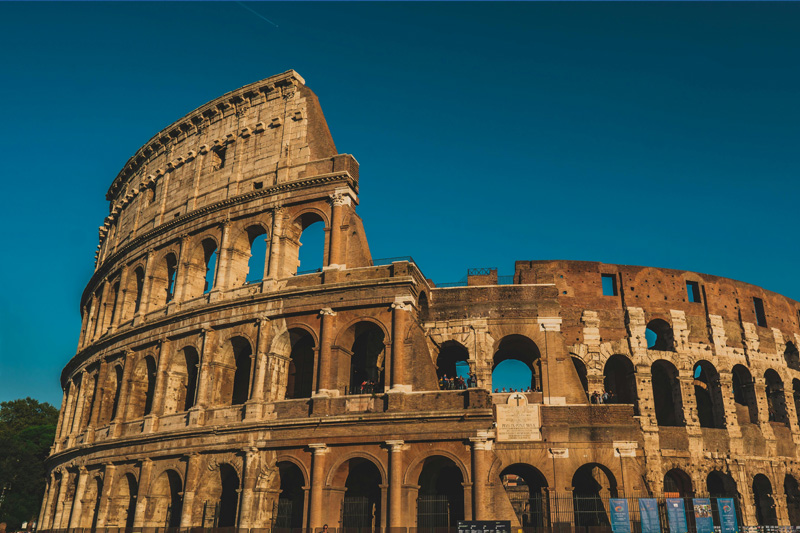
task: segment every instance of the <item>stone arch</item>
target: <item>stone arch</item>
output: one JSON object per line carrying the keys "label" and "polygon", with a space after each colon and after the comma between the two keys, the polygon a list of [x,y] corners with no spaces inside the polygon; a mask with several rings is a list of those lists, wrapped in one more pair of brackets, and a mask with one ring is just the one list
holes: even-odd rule
{"label": "stone arch", "polygon": [[146,527],[179,527],[182,508],[183,479],[179,472],[171,468],[165,468],[155,477],[151,485],[147,500],[146,521]]}
{"label": "stone arch", "polygon": [[521,526],[526,527],[545,527],[549,522],[545,510],[547,509],[546,492],[549,485],[546,478],[542,472],[529,464],[521,463],[515,463],[504,468],[499,474],[499,478],[511,506],[516,514]]}
{"label": "stone arch", "polygon": [[279,490],[277,516],[273,527],[280,528],[301,528],[306,510],[304,505],[306,480],[305,474],[295,461],[277,461],[276,465],[279,475]]}
{"label": "stone arch", "polygon": [[588,463],[579,467],[575,472],[572,478],[573,506],[575,525],[580,526],[609,526],[608,510],[604,502],[609,497],[617,497],[617,481],[609,468],[599,463]]}
{"label": "stone arch", "polygon": [[666,472],[663,478],[663,491],[665,497],[680,498],[684,498],[693,497],[694,491],[691,478],[686,472],[679,468],[673,468]]}
{"label": "stone arch", "polygon": [[589,392],[588,377],[588,373],[586,365],[582,359],[575,355],[571,353],[571,359],[574,367],[584,391],[588,399]]}
{"label": "stone arch", "polygon": [[387,347],[389,336],[387,330],[380,321],[372,319],[359,319],[342,328],[337,338],[336,347],[339,353],[338,363],[349,368],[349,379],[348,392],[352,394],[383,392],[384,388],[385,368],[387,357]]}
{"label": "stone arch", "polygon": [[333,508],[342,508],[342,527],[348,528],[353,527],[381,528],[384,509],[381,508],[382,492],[381,486],[386,484],[386,474],[382,464],[369,454],[362,452],[353,452],[337,462],[336,466],[331,468],[328,478],[330,486],[334,489],[330,497],[336,499],[341,498],[340,502],[333,502]]}
{"label": "stone arch", "polygon": [[314,368],[317,349],[314,337],[304,328],[291,328],[286,333],[290,347],[284,399],[310,398],[313,392],[314,374]]}
{"label": "stone arch", "polygon": [[758,424],[758,409],[754,386],[754,382],[751,374],[748,368],[740,364],[736,364],[732,369],[732,387],[736,406],[738,423],[741,425],[747,423]]}
{"label": "stone arch", "polygon": [[754,476],[753,481],[752,490],[757,522],[759,526],[778,526],[777,518],[776,507],[773,497],[772,484],[766,475],[759,473]]}
{"label": "stone arch", "polygon": [[[532,339],[526,336],[518,334],[511,334],[503,337],[497,342],[493,358],[493,379],[492,386],[495,387],[494,373],[500,365],[506,361],[513,360],[519,361],[525,365],[531,374],[530,387],[533,390],[541,389],[541,355],[537,345]],[[527,375],[525,379],[527,382]]]}
{"label": "stone arch", "polygon": [[111,367],[108,372],[103,399],[101,406],[101,414],[100,419],[104,422],[110,422],[116,419],[119,414],[119,402],[123,381],[124,370],[121,362],[109,363]]}
{"label": "stone arch", "polygon": [[633,364],[627,356],[620,354],[613,354],[605,362],[603,373],[604,379],[603,383],[606,391],[612,391],[616,399],[616,403],[625,404],[634,404],[635,414],[638,414],[638,394],[635,376],[635,369]]}
{"label": "stone arch", "polygon": [[796,418],[799,426],[800,424],[800,380],[796,378],[792,378],[792,393],[793,401],[795,409]]}
{"label": "stone arch", "polygon": [[651,364],[652,388],[656,419],[659,426],[685,426],[683,411],[683,406],[679,376],[677,368],[670,362],[660,358]]}
{"label": "stone arch", "polygon": [[182,300],[191,300],[211,291],[214,287],[218,260],[219,238],[209,232],[194,239],[189,243],[185,243],[184,246],[190,246],[186,263],[184,263],[185,271],[182,275],[183,287]]}
{"label": "stone arch", "polygon": [[765,395],[767,400],[768,416],[769,421],[773,421],[789,425],[788,411],[786,407],[785,394],[783,382],[778,373],[773,369],[767,369],[764,374],[765,384]]}
{"label": "stone arch", "polygon": [[796,346],[792,341],[787,341],[784,352],[784,359],[788,367],[794,370],[800,370],[800,352],[798,352],[798,348]]}
{"label": "stone arch", "polygon": [[[458,467],[466,484],[471,482],[471,475],[469,467],[465,465],[461,458],[449,451],[441,448],[437,448],[428,451],[423,455],[414,459],[406,469],[403,479],[405,484],[414,484],[418,479],[424,466],[425,460],[430,457],[439,456],[446,458],[454,463]],[[491,478],[491,473],[487,479]]]}
{"label": "stone arch", "polygon": [[660,318],[656,318],[647,323],[646,330],[647,345],[648,349],[663,351],[675,351],[674,333],[670,324],[666,321]]}
{"label": "stone arch", "polygon": [[143,264],[138,263],[129,268],[129,273],[125,289],[126,293],[125,304],[121,314],[121,321],[129,320],[134,315],[139,312],[141,308],[145,279],[145,268]]}
{"label": "stone arch", "polygon": [[92,528],[96,528],[99,515],[99,510],[101,498],[103,494],[103,476],[98,473],[87,482],[84,494],[82,498],[81,515],[79,522],[82,525],[86,525]]}
{"label": "stone arch", "polygon": [[795,525],[800,524],[800,487],[795,477],[787,473],[784,477],[784,482],[783,487],[786,500],[787,512],[790,524]]}
{"label": "stone arch", "polygon": [[303,481],[306,486],[310,486],[310,476],[309,469],[303,461],[292,455],[287,454],[283,454],[276,457],[276,463],[291,463],[295,465],[300,471],[303,477]]}
{"label": "stone arch", "polygon": [[724,406],[720,384],[719,374],[713,364],[705,360],[700,360],[693,366],[693,379],[698,418],[701,427],[714,428],[724,428],[726,424]]}
{"label": "stone arch", "polygon": [[106,520],[106,525],[112,527],[129,528],[133,527],[136,496],[138,492],[138,482],[134,473],[130,471],[125,472],[120,472],[118,479],[114,482],[110,499],[109,509]]}
{"label": "stone arch", "polygon": [[418,315],[420,321],[425,321],[428,319],[429,311],[429,299],[425,291],[420,291],[418,298],[419,310]]}
{"label": "stone arch", "polygon": [[[292,221],[285,229],[286,238],[282,243],[286,267],[285,276],[290,276],[300,272],[310,270],[313,266],[309,262],[310,257],[321,257],[321,261],[313,260],[314,265],[319,263],[321,267],[327,264],[327,254],[330,224],[326,213],[314,207],[308,207],[294,215]],[[304,233],[313,225],[322,223],[322,238],[324,242],[322,250],[317,250],[306,258],[306,265],[301,264],[301,250]],[[305,251],[304,256],[309,252]]]}
{"label": "stone arch", "polygon": [[202,476],[196,493],[194,505],[192,512],[193,524],[199,524],[203,527],[229,527],[237,525],[236,510],[238,506],[239,491],[241,487],[241,467],[236,468],[235,463],[228,462],[228,454],[221,457],[213,456],[209,459],[209,469],[212,473]]}
{"label": "stone arch", "polygon": [[419,486],[417,501],[417,527],[448,527],[464,519],[464,487],[465,479],[459,466],[450,458],[440,455],[427,455],[421,462],[421,469],[415,485]]}
{"label": "stone arch", "polygon": [[246,225],[238,230],[236,235],[232,240],[232,245],[229,250],[228,267],[229,286],[235,287],[249,283],[255,283],[261,281],[266,276],[267,258],[269,251],[269,239],[270,233],[266,224],[258,221],[248,221]]}
{"label": "stone arch", "polygon": [[706,477],[706,489],[709,496],[713,498],[720,497],[738,497],[738,490],[736,482],[732,476],[719,470],[711,470]]}
{"label": "stone arch", "polygon": [[146,353],[135,361],[130,363],[134,364],[130,379],[128,397],[128,402],[126,416],[126,420],[135,420],[143,417],[151,413],[153,408],[157,365],[155,356],[150,353]]}
{"label": "stone arch", "polygon": [[164,414],[187,411],[195,405],[199,373],[199,352],[194,344],[188,343],[174,352],[172,355],[169,367],[167,381],[168,379],[167,389],[171,392],[166,395],[164,405]]}
{"label": "stone arch", "polygon": [[280,333],[275,335],[271,344],[270,351],[272,353],[288,356],[291,350],[291,346],[289,334],[288,335],[289,330],[303,330],[311,336],[314,342],[314,345],[317,346],[319,342],[319,338],[317,332],[310,326],[302,322],[294,322],[292,323],[287,323]]}
{"label": "stone arch", "polygon": [[469,358],[469,351],[464,345],[454,340],[449,340],[442,343],[439,350],[436,361],[436,366],[437,378],[441,380],[448,378],[453,379],[459,376],[459,369],[461,368],[463,374],[463,365],[467,365],[467,374],[470,370],[467,362]]}
{"label": "stone arch", "polygon": [[149,294],[150,304],[149,309],[152,310],[163,307],[168,303],[173,300],[177,283],[178,263],[178,255],[176,251],[168,250],[163,254],[159,260],[155,261],[152,271],[151,289]]}
{"label": "stone arch", "polygon": [[221,343],[221,348],[214,362],[214,381],[214,391],[213,396],[215,405],[241,405],[249,398],[250,384],[252,348],[253,344],[248,335],[241,333],[234,333]]}

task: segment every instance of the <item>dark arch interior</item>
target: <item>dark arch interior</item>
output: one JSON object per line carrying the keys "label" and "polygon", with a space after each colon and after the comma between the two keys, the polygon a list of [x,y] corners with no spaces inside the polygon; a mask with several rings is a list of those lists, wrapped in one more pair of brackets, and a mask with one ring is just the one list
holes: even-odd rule
{"label": "dark arch interior", "polygon": [[732,370],[732,385],[737,411],[737,417],[739,424],[751,423],[758,424],[758,409],[755,394],[753,379],[748,369],[742,365],[735,365]]}
{"label": "dark arch interior", "polygon": [[586,366],[582,360],[577,357],[571,356],[572,362],[582,386],[585,393],[588,395],[588,375]]}
{"label": "dark arch interior", "polygon": [[649,349],[665,351],[674,351],[674,336],[671,326],[665,320],[659,319],[654,319],[647,324],[646,333],[647,344]]}
{"label": "dark arch interior", "polygon": [[604,500],[606,496],[616,497],[616,481],[613,475],[604,467],[595,463],[582,465],[575,473],[572,480],[573,490],[573,508],[575,519],[575,525],[587,527],[598,526],[606,526],[610,524],[608,514]]}
{"label": "dark arch interior", "polygon": [[526,464],[514,464],[504,469],[500,474],[501,483],[522,527],[544,527],[548,522],[545,511],[546,505],[544,491],[547,487],[547,482],[544,476],[538,469]]}
{"label": "dark arch interior", "polygon": [[712,497],[736,497],[738,494],[736,483],[731,476],[718,471],[712,471],[707,477],[707,492]]}
{"label": "dark arch interior", "polygon": [[798,424],[800,424],[800,380],[796,379],[792,379],[793,397],[793,402],[794,402],[796,417],[797,415]]}
{"label": "dark arch interior", "polygon": [[307,398],[311,397],[313,384],[314,350],[315,345],[313,337],[306,331],[301,329],[291,329],[289,333],[291,347],[290,358],[287,381],[286,399]]}
{"label": "dark arch interior", "polygon": [[796,479],[792,475],[786,474],[784,480],[784,492],[786,496],[786,501],[790,524],[796,525],[800,524],[800,488]]}
{"label": "dark arch interior", "polygon": [[677,369],[669,362],[662,360],[658,360],[651,366],[652,384],[657,422],[659,426],[684,426],[680,388]]}
{"label": "dark arch interior", "polygon": [[772,369],[768,369],[765,373],[765,391],[767,399],[769,420],[789,425],[788,414],[786,407],[783,383],[776,371]]}
{"label": "dark arch interior", "polygon": [[637,392],[635,378],[635,370],[631,361],[623,355],[615,354],[610,357],[606,362],[604,369],[604,390],[613,392],[616,398],[617,403],[628,404],[633,404],[636,412],[638,415]]}
{"label": "dark arch interior", "polygon": [[254,283],[262,280],[264,273],[268,246],[265,229],[258,225],[247,227],[246,231],[248,236],[250,257],[248,258],[247,273],[245,277],[245,283]]}
{"label": "dark arch interior", "polygon": [[764,474],[757,474],[754,478],[752,489],[756,513],[756,517],[758,525],[778,526],[775,508],[775,503],[772,496],[772,488],[769,480]]}
{"label": "dark arch interior", "polygon": [[167,470],[164,474],[166,475],[168,484],[169,493],[168,497],[169,505],[167,511],[165,523],[165,527],[179,527],[182,509],[182,482],[178,473],[173,470]]}
{"label": "dark arch interior", "polygon": [[127,508],[125,518],[125,528],[132,528],[134,523],[135,511],[136,496],[138,492],[138,484],[133,474],[126,474],[125,479],[127,483],[128,497]]}
{"label": "dark arch interior", "polygon": [[531,373],[531,381],[529,386],[532,390],[536,390],[542,386],[541,379],[541,358],[539,350],[535,343],[530,339],[522,335],[513,334],[505,337],[501,340],[493,359],[493,386],[497,386],[499,380],[495,379],[495,371],[502,362],[509,360],[519,361],[527,366]]}
{"label": "dark arch interior", "polygon": [[345,492],[342,509],[342,527],[380,528],[381,522],[381,475],[377,467],[370,461],[363,459],[357,458],[349,461],[349,472],[345,482]]}
{"label": "dark arch interior", "polygon": [[693,369],[694,387],[698,416],[701,427],[716,428],[725,428],[725,423],[724,407],[719,382],[719,375],[713,365],[706,361],[701,361],[696,364]]}
{"label": "dark arch interior", "polygon": [[350,391],[356,394],[382,392],[384,387],[384,340],[385,336],[383,330],[375,324],[370,322],[359,322],[353,326],[354,330],[354,339],[351,350],[350,379]]}
{"label": "dark arch interior", "polygon": [[793,342],[789,341],[786,345],[784,353],[784,358],[786,363],[789,368],[796,370],[800,370],[800,354],[798,351],[798,349]]}
{"label": "dark arch interior", "polygon": [[187,374],[186,389],[186,395],[183,408],[187,410],[194,406],[196,397],[199,359],[199,355],[194,347],[186,347],[184,350],[184,356]]}
{"label": "dark arch interior", "polygon": [[464,519],[464,504],[463,477],[461,471],[452,460],[441,456],[425,458],[418,482],[420,487],[418,498],[418,514],[417,519],[418,527],[448,527],[457,525],[458,521]]}
{"label": "dark arch interior", "polygon": [[174,296],[177,268],[177,259],[174,254],[169,253],[165,259],[166,277],[167,281],[166,292],[166,302],[170,302]]}
{"label": "dark arch interior", "polygon": [[238,506],[238,500],[239,478],[234,468],[226,464],[220,465],[219,472],[222,489],[219,504],[219,510],[217,524],[218,527],[230,527],[236,525],[236,514]]}
{"label": "dark arch interior", "polygon": [[321,217],[315,213],[304,213],[295,223],[296,229],[300,246],[298,254],[298,261],[297,274],[322,269],[324,262],[325,230],[325,224]]}
{"label": "dark arch interior", "polygon": [[238,405],[243,404],[247,401],[249,393],[249,384],[250,378],[252,349],[249,342],[245,339],[241,337],[236,337],[231,340],[234,355],[235,365],[234,380],[231,401],[231,405]]}
{"label": "dark arch interior", "polygon": [[665,496],[672,497],[682,497],[684,498],[693,496],[693,491],[691,479],[683,470],[675,468],[669,471],[665,474],[663,482]]}
{"label": "dark arch interior", "polygon": [[207,293],[214,287],[216,268],[216,263],[217,253],[216,255],[217,245],[213,239],[206,239],[202,241],[202,245],[204,257],[204,280],[205,278],[203,293]]}
{"label": "dark arch interior", "polygon": [[122,383],[123,373],[122,367],[119,365],[114,366],[114,377],[115,381],[113,402],[111,411],[110,420],[114,420],[117,416]]}
{"label": "dark arch interior", "polygon": [[144,410],[144,415],[150,414],[152,410],[156,380],[156,365],[153,357],[149,356],[145,358],[146,382],[146,386]]}
{"label": "dark arch interior", "polygon": [[468,350],[462,345],[454,341],[448,341],[442,344],[437,360],[437,377],[441,379],[445,377],[450,378],[455,378],[459,376],[460,367],[464,365],[469,358]]}
{"label": "dark arch interior", "polygon": [[288,528],[301,528],[303,519],[304,489],[303,491],[304,481],[303,475],[298,466],[290,462],[279,462],[277,465],[279,470],[280,482],[280,493],[278,501],[278,512],[275,527]]}
{"label": "dark arch interior", "polygon": [[135,276],[136,290],[134,308],[134,313],[138,312],[140,308],[142,298],[144,283],[144,270],[140,267],[134,271]]}

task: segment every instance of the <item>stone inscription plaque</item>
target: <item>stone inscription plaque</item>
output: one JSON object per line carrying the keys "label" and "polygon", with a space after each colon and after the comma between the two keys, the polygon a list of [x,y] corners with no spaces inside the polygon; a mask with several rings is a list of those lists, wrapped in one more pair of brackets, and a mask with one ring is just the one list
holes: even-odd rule
{"label": "stone inscription plaque", "polygon": [[500,442],[541,441],[541,423],[539,405],[529,405],[526,399],[516,398],[512,393],[506,405],[496,405],[496,440]]}

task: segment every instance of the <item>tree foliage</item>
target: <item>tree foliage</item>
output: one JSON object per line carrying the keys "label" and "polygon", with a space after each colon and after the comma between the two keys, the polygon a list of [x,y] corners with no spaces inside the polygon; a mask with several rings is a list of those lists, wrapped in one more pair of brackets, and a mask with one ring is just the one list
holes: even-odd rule
{"label": "tree foliage", "polygon": [[0,403],[0,480],[0,492],[3,496],[0,506],[0,522],[7,522],[9,530],[19,528],[22,523],[37,518],[45,488],[46,472],[44,463],[54,439],[58,415],[58,410],[48,403],[41,403],[31,398],[27,398]]}

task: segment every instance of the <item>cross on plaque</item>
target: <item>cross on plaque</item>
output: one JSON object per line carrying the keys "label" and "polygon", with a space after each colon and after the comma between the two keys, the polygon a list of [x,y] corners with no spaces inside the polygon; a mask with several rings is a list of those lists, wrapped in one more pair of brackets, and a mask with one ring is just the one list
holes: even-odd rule
{"label": "cross on plaque", "polygon": [[525,399],[522,395],[518,394],[515,395],[511,398],[516,401],[516,405],[519,406],[520,406],[520,400],[525,400]]}

